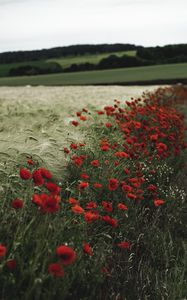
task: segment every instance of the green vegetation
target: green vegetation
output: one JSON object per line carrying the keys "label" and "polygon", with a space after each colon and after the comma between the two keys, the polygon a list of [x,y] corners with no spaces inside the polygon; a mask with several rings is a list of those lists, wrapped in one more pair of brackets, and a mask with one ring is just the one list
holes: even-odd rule
{"label": "green vegetation", "polygon": [[95,71],[89,71],[82,72],[54,74],[48,75],[29,76],[2,78],[0,80],[0,86],[10,86],[33,85],[75,85],[104,84],[131,83],[135,82],[142,81],[148,82],[154,80],[161,80],[161,79],[166,81],[172,79],[187,79],[187,63],[180,64],[162,65],[152,66],[131,68],[115,69],[111,70]]}
{"label": "green vegetation", "polygon": [[29,61],[27,62],[15,63],[5,64],[1,64],[0,67],[0,77],[4,77],[9,76],[9,74],[10,70],[16,68],[20,67],[27,66],[27,65],[35,67],[40,68],[44,70],[48,70],[54,67],[55,67],[56,64],[54,62],[40,61]]}
{"label": "green vegetation", "polygon": [[88,63],[97,64],[104,58],[106,58],[110,56],[111,55],[115,55],[119,57],[123,56],[124,55],[132,56],[136,56],[136,50],[132,50],[130,51],[124,51],[108,53],[98,54],[93,54],[87,55],[89,54],[74,56],[69,56],[60,58],[52,59],[47,60],[47,62],[54,62],[58,63],[61,67],[65,68],[70,67],[70,65],[77,63],[76,64]]}
{"label": "green vegetation", "polygon": [[23,62],[13,63],[4,64],[0,64],[0,77],[7,77],[9,76],[9,72],[13,69],[26,66],[30,66],[39,68],[45,71],[45,70],[49,70],[53,68],[58,64],[59,66],[63,68],[67,68],[76,63],[77,64],[87,63],[98,64],[103,58],[107,58],[111,55],[115,55],[119,57],[120,57],[124,55],[131,56],[136,56],[136,50],[133,50],[129,51],[124,51],[108,53],[101,54],[79,55],[75,56],[75,55],[58,58],[56,58],[45,60]]}
{"label": "green vegetation", "polygon": [[[0,300],[118,300],[161,300],[186,300],[187,288],[187,249],[186,232],[187,228],[186,169],[185,123],[180,111],[184,112],[186,108],[187,90],[181,86],[161,88],[154,93],[145,93],[141,100],[135,99],[131,102],[121,103],[117,100],[103,108],[95,106],[84,108],[79,104],[69,125],[65,129],[63,117],[63,107],[59,100],[59,106],[42,98],[40,104],[37,98],[31,103],[9,100],[0,102],[1,130],[3,143],[8,142],[4,149],[0,143],[0,177],[1,181],[0,194]],[[77,140],[73,140],[71,133],[77,132]],[[38,143],[42,140],[42,152],[38,150]],[[11,131],[15,133],[14,144],[10,135]]]}

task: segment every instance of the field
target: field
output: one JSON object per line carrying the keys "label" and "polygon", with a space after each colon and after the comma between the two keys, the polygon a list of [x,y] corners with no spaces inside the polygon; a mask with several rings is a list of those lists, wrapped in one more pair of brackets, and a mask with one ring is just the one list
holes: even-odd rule
{"label": "field", "polygon": [[0,77],[4,77],[8,76],[10,69],[28,65],[41,68],[43,69],[50,68],[50,66],[54,65],[54,63],[58,63],[62,68],[66,68],[75,63],[78,64],[89,62],[90,63],[96,64],[102,59],[107,57],[111,55],[121,56],[126,55],[130,56],[134,56],[136,55],[136,51],[123,51],[119,52],[115,52],[102,54],[88,55],[67,56],[67,57],[49,59],[47,60],[31,61],[16,63],[4,64],[0,64]]}
{"label": "field", "polygon": [[172,86],[127,87],[118,86],[16,87],[0,87],[0,182],[0,300],[161,300],[185,300],[187,293],[187,244],[186,239],[187,223],[186,219],[187,201],[186,129],[187,97],[187,89],[183,85]]}
{"label": "field", "polygon": [[90,55],[85,55],[79,56],[81,55],[75,56],[71,56],[62,58],[50,59],[46,61],[49,62],[56,62],[62,66],[63,68],[67,68],[68,67],[72,64],[76,63],[77,64],[86,63],[86,62],[90,63],[95,64],[99,63],[102,59],[106,58],[111,55],[121,56],[125,55],[132,56],[136,56],[136,51],[134,50],[130,50],[132,51],[125,51],[106,53],[102,54]]}
{"label": "field", "polygon": [[32,76],[12,77],[0,78],[0,86],[11,86],[34,85],[48,85],[52,86],[59,85],[80,85],[103,84],[125,84],[137,82],[145,82],[165,80],[167,83],[167,80],[175,79],[180,81],[180,79],[187,79],[187,62],[182,64],[176,64],[164,65],[152,66],[133,68],[127,68],[108,70],[98,71],[80,72],[61,74],[44,75]]}

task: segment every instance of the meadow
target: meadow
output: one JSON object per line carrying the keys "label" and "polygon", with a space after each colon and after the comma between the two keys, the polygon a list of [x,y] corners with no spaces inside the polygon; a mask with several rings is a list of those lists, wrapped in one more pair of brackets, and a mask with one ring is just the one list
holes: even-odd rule
{"label": "meadow", "polygon": [[187,92],[185,87],[179,85],[172,87],[123,87],[119,86],[103,87],[28,87],[0,88],[0,112],[1,116],[0,139],[0,154],[1,158],[0,171],[1,184],[0,191],[0,299],[5,300],[54,300],[90,300],[94,299],[103,300],[147,300],[152,299],[185,300],[187,292],[187,253],[186,232],[187,228],[186,215],[186,186],[187,180],[185,119]]}
{"label": "meadow", "polygon": [[13,86],[34,85],[32,86],[41,85],[49,86],[68,85],[82,85],[105,84],[128,84],[136,82],[144,82],[144,84],[149,83],[152,81],[158,82],[162,80],[166,82],[171,79],[180,81],[180,79],[187,79],[187,63],[183,63],[181,64],[176,64],[162,65],[141,67],[125,68],[97,71],[90,71],[69,73],[65,73],[46,75],[28,76],[14,77],[10,77],[0,78],[0,86]]}

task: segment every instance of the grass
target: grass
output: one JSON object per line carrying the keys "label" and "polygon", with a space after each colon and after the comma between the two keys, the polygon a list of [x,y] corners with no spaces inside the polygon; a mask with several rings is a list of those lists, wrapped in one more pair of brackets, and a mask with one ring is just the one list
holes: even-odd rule
{"label": "grass", "polygon": [[[1,139],[7,139],[7,146],[1,147],[0,177],[1,181],[0,196],[0,242],[7,247],[7,254],[2,256],[2,248],[0,244],[0,299],[7,300],[57,300],[76,300],[118,300],[143,300],[156,299],[182,300],[186,298],[187,274],[186,211],[187,205],[184,189],[186,153],[181,149],[180,155],[173,155],[173,150],[177,150],[183,145],[184,123],[182,118],[171,106],[170,99],[174,106],[181,98],[185,104],[187,91],[181,87],[173,89],[168,87],[153,94],[147,94],[143,97],[151,101],[143,106],[137,101],[127,107],[122,103],[123,111],[118,110],[119,103],[115,100],[115,107],[109,106],[105,109],[108,113],[103,115],[97,114],[95,110],[104,110],[93,102],[88,111],[80,112],[88,119],[84,122],[74,115],[74,118],[83,126],[65,128],[63,110],[68,109],[60,103],[51,103],[56,97],[55,91],[51,101],[37,103],[40,96],[37,92],[35,100],[29,103],[25,101],[1,100]],[[45,214],[31,201],[33,193],[39,194],[46,190],[45,186],[33,186],[33,179],[22,180],[19,175],[20,166],[31,170],[41,167],[48,167],[54,174],[53,181],[61,187],[61,202],[59,211]],[[109,215],[119,222],[119,226],[112,226],[99,219],[93,223],[86,223],[82,214],[74,214],[68,201],[69,197],[75,197],[84,209],[89,201],[94,201],[101,216]],[[55,252],[56,247],[64,243],[76,251],[77,258],[73,264],[63,265],[64,275],[55,277],[47,270],[50,265],[68,257],[59,257]],[[121,185],[128,184],[137,195],[145,195],[144,199],[133,200],[122,191]],[[159,148],[167,144],[168,148],[157,155],[155,142],[150,142],[149,135],[159,134]],[[86,173],[88,177],[89,187],[82,191],[76,188]],[[25,204],[22,209],[12,209],[12,201],[17,198],[21,198]],[[79,146],[75,149],[69,145],[75,141],[72,136],[73,132],[77,132],[77,143],[86,142],[86,146]],[[82,251],[83,242],[89,243],[93,251],[93,256]],[[119,183],[112,191],[108,188],[109,178],[116,178]],[[48,141],[47,151],[38,151],[37,144],[41,137],[44,149]],[[122,150],[129,153],[129,157],[119,158],[114,154]],[[7,268],[7,260],[16,259],[16,268]],[[164,204],[158,207],[153,204],[155,198],[164,199]],[[127,205],[128,210],[120,211],[116,207],[119,202]],[[147,191],[150,184],[156,186],[157,194]],[[69,155],[65,155],[63,150],[64,142],[71,151]],[[126,249],[117,246],[120,241],[128,241]],[[93,185],[96,181],[103,184],[102,189],[96,189]],[[112,210],[104,210],[102,201],[108,201],[107,209],[113,206]],[[28,165],[26,160],[32,156],[34,167]],[[74,103],[78,112],[82,111],[80,103]],[[92,166],[93,160],[99,160],[99,167]],[[101,151],[101,145],[109,146],[108,151]],[[137,138],[136,142],[127,142],[131,139]],[[82,158],[83,164],[77,164]],[[112,113],[116,107],[117,114]],[[187,110],[184,105],[181,110]]]}
{"label": "grass", "polygon": [[0,78],[0,86],[11,86],[34,85],[46,85],[50,86],[63,85],[80,85],[101,84],[134,83],[132,82],[143,81],[148,82],[152,80],[159,80],[182,79],[187,78],[187,63],[180,64],[176,64],[162,65],[142,67],[130,68],[126,68],[110,70],[82,72],[78,72],[65,74],[61,73],[62,74],[43,75],[35,76],[28,76],[5,78]]}
{"label": "grass", "polygon": [[4,77],[8,76],[10,69],[15,68],[22,66],[28,65],[38,67],[43,69],[50,68],[54,63],[58,63],[61,67],[66,68],[75,63],[79,64],[87,62],[91,63],[96,64],[102,59],[107,57],[110,55],[114,55],[121,56],[123,55],[134,56],[136,55],[136,51],[132,50],[133,51],[129,51],[115,52],[102,54],[88,55],[69,56],[65,57],[49,59],[48,60],[32,61],[16,63],[4,64],[0,64],[0,77]]}

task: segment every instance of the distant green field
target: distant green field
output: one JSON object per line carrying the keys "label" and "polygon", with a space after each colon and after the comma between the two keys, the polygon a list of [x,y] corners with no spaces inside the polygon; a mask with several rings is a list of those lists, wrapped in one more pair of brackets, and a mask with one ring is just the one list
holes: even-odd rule
{"label": "distant green field", "polygon": [[0,64],[0,77],[4,77],[9,75],[9,73],[10,69],[19,67],[23,66],[30,65],[44,69],[50,68],[53,64],[54,66],[54,62],[40,61],[27,61],[29,62],[16,63],[4,64]]}
{"label": "distant green field", "polygon": [[105,84],[130,83],[140,81],[162,80],[181,79],[187,79],[187,63],[181,63],[183,64],[178,64],[162,65],[142,67],[128,68],[114,69],[110,70],[94,71],[79,72],[69,73],[65,73],[46,75],[30,76],[12,77],[0,78],[0,86],[12,86],[35,85],[72,85]]}
{"label": "distant green field", "polygon": [[95,64],[99,63],[102,59],[106,58],[111,55],[121,56],[125,55],[132,56],[136,56],[136,50],[131,50],[133,51],[125,51],[108,53],[87,55],[72,56],[59,58],[55,59],[56,58],[47,60],[47,62],[55,62],[59,64],[64,68],[66,68],[70,66],[72,64],[79,64],[88,62],[89,63]]}
{"label": "distant green field", "polygon": [[91,63],[95,64],[99,63],[100,60],[107,57],[111,55],[122,56],[126,54],[126,55],[130,56],[134,56],[136,55],[136,51],[132,50],[133,51],[127,51],[108,53],[91,55],[71,56],[59,58],[55,58],[47,60],[33,61],[5,64],[0,64],[0,77],[5,77],[9,75],[9,73],[10,69],[15,68],[22,66],[28,65],[38,67],[44,69],[50,68],[54,63],[58,63],[62,68],[66,68],[70,66],[72,64],[79,64],[88,62]]}

